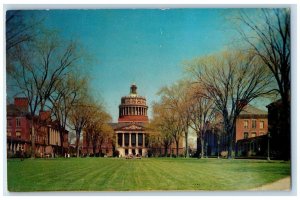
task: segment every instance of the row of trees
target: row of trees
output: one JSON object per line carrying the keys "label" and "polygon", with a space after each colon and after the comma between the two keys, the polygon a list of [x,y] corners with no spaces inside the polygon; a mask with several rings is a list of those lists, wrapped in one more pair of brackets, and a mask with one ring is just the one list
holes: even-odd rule
{"label": "row of trees", "polygon": [[[87,73],[81,73],[83,68],[86,70],[87,63],[85,53],[77,41],[62,39],[57,31],[53,30],[45,29],[42,22],[29,17],[26,12],[18,11],[8,11],[6,18],[6,40],[8,87],[9,92],[27,97],[29,102],[29,117],[33,125],[33,120],[40,111],[51,110],[52,117],[59,125],[60,139],[63,145],[65,129],[73,129],[76,134],[76,142],[77,156],[79,156],[79,143],[82,131],[86,129],[88,138],[93,138],[94,143],[98,142],[108,128],[102,125],[112,120],[101,103],[97,103],[93,98],[90,92],[88,79]],[[35,140],[36,132],[40,129],[32,127],[31,133],[32,143],[32,157],[35,157]],[[36,124],[43,124],[39,120]],[[64,148],[62,148],[63,155]]]}
{"label": "row of trees", "polygon": [[[286,132],[281,134],[286,146],[284,150],[287,160],[290,156],[290,99],[290,9],[262,9],[258,11],[260,24],[254,18],[258,15],[250,15],[243,9],[235,19],[239,22],[238,30],[245,42],[244,45],[249,44],[247,48],[230,50],[198,58],[186,63],[186,68],[189,74],[189,80],[180,81],[168,87],[162,88],[158,94],[162,97],[159,102],[154,103],[154,118],[152,122],[152,128],[161,139],[162,143],[166,148],[175,142],[178,156],[178,141],[180,137],[184,136],[185,140],[185,146],[188,147],[188,132],[189,128],[193,129],[197,134],[198,139],[201,143],[201,155],[204,156],[204,136],[208,129],[212,127],[220,133],[224,134],[228,139],[227,143],[228,149],[228,158],[232,158],[232,154],[235,144],[235,127],[237,117],[247,104],[258,98],[265,97],[278,93],[280,94],[284,109],[280,111]],[[184,155],[189,156],[187,148]]]}

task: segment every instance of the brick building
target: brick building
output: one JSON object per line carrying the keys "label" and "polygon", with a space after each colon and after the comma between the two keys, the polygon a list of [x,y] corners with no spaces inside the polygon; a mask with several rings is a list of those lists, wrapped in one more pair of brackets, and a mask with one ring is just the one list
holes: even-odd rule
{"label": "brick building", "polygon": [[51,120],[51,111],[40,111],[39,116],[34,116],[32,120],[28,111],[28,98],[20,98],[18,97],[14,99],[14,104],[9,104],[7,107],[7,156],[10,157],[19,155],[21,150],[23,150],[27,156],[31,155],[31,131],[34,130],[35,136],[35,153],[37,157],[43,157],[46,155],[50,156],[54,156],[54,154],[59,154],[62,147],[66,150],[68,149],[68,131],[65,130],[63,146],[60,140],[58,128],[58,123]]}
{"label": "brick building", "polygon": [[236,139],[235,137],[236,145],[236,156],[263,156],[266,154],[267,148],[268,121],[268,113],[253,106],[247,105],[237,118],[236,125]]}
{"label": "brick building", "polygon": [[255,106],[247,105],[243,111],[240,114],[237,119],[236,124],[236,141],[243,139],[246,139],[264,135],[266,135],[268,131],[268,114],[267,112],[254,107]]}

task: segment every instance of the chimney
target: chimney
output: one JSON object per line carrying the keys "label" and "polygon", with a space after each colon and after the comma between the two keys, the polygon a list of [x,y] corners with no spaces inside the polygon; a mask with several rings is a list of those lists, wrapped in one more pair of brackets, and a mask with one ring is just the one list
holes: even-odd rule
{"label": "chimney", "polygon": [[28,111],[28,98],[24,97],[15,97],[14,100],[14,105],[18,108],[25,111]]}

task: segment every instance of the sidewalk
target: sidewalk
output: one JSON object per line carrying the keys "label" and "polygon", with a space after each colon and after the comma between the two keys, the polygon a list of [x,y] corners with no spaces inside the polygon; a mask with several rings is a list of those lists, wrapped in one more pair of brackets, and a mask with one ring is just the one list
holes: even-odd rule
{"label": "sidewalk", "polygon": [[268,184],[255,188],[251,189],[251,191],[268,191],[272,190],[285,191],[290,191],[291,187],[291,179],[290,177],[286,177],[286,178],[281,179],[275,182]]}

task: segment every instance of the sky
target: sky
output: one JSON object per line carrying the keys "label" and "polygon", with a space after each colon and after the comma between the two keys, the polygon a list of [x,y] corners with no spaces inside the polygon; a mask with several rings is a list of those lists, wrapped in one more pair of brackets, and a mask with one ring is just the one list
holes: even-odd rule
{"label": "sky", "polygon": [[37,16],[44,19],[45,26],[50,28],[57,29],[64,39],[76,38],[83,45],[93,61],[84,67],[90,72],[91,78],[91,85],[93,93],[101,97],[107,110],[116,122],[118,117],[118,107],[121,101],[121,97],[129,94],[130,85],[134,82],[137,86],[139,95],[146,97],[149,108],[148,114],[151,118],[151,106],[153,102],[158,100],[157,93],[161,87],[171,84],[187,75],[184,70],[183,62],[208,54],[219,52],[225,48],[232,40],[234,33],[224,16],[224,10],[229,12],[229,9],[121,9],[102,9],[98,10],[52,10],[34,11]]}

